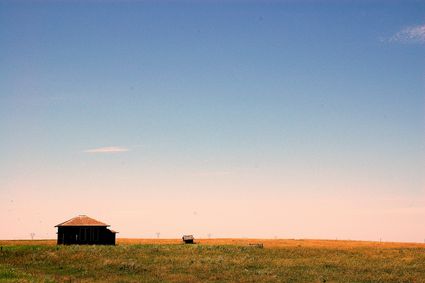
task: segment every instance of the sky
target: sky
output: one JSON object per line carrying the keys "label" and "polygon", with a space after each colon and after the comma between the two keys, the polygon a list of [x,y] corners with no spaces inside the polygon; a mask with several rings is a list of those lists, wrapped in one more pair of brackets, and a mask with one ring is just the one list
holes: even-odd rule
{"label": "sky", "polygon": [[107,223],[123,237],[148,238],[177,238],[184,234],[207,237],[309,238],[424,242],[425,235],[425,1],[220,1],[0,1],[0,226],[0,239],[24,239],[35,233],[35,239],[56,238],[55,225],[82,213]]}

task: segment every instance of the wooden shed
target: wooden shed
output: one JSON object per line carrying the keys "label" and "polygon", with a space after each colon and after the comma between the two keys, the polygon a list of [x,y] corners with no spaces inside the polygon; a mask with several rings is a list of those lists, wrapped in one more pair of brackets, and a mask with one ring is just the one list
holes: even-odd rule
{"label": "wooden shed", "polygon": [[78,216],[59,224],[54,227],[58,227],[57,238],[57,244],[63,244],[67,245],[74,244],[85,245],[83,244],[92,245],[115,245],[116,235],[118,232],[108,229],[109,225],[89,217],[85,215],[80,215]]}
{"label": "wooden shed", "polygon": [[184,235],[182,238],[183,242],[186,244],[193,244],[194,242],[194,236],[192,235]]}

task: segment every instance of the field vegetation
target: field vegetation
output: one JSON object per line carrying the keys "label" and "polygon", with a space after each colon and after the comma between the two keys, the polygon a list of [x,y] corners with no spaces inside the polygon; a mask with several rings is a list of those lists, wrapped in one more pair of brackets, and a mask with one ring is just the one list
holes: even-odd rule
{"label": "field vegetation", "polygon": [[[0,282],[7,282],[225,282],[425,282],[425,245],[419,244],[366,242],[354,241],[291,240],[233,239],[200,239],[196,245],[182,245],[179,240],[169,239],[119,239],[117,246],[56,246],[54,240],[30,241],[0,241]],[[264,248],[250,244],[262,243]]]}

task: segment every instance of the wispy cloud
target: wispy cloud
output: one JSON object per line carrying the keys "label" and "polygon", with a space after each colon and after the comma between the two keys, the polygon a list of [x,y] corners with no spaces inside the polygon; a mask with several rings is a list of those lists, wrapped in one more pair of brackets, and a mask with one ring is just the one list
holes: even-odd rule
{"label": "wispy cloud", "polygon": [[111,146],[107,147],[102,147],[98,148],[90,149],[83,151],[86,153],[116,153],[125,152],[129,151],[129,149],[124,147],[118,146]]}
{"label": "wispy cloud", "polygon": [[389,42],[393,42],[412,43],[425,43],[425,24],[421,25],[407,27],[398,32],[392,36],[389,40]]}

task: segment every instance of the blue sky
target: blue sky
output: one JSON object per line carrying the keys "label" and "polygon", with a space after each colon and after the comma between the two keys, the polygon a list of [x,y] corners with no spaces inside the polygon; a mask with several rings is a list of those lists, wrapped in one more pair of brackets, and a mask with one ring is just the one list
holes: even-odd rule
{"label": "blue sky", "polygon": [[[183,229],[168,223],[183,208],[200,222],[183,222],[181,226],[201,235],[211,233],[220,236],[304,237],[376,239],[382,237],[393,240],[422,241],[424,234],[418,235],[425,211],[424,173],[425,111],[425,4],[420,1],[206,1],[142,2],[132,1],[87,2],[81,1],[0,1],[0,165],[0,219],[3,225],[18,223],[15,230],[0,233],[0,238],[29,237],[29,232],[20,226],[31,227],[41,237],[53,237],[55,224],[82,213],[114,223],[124,236],[153,236],[157,230],[170,237],[179,236]],[[264,212],[253,226],[263,225],[262,233],[247,223],[238,228],[231,223],[249,217],[253,206]],[[405,228],[404,234],[394,223],[384,223],[379,231],[372,230],[389,212]],[[321,210],[320,202],[330,209],[319,226],[308,211]],[[204,210],[222,207],[228,218],[227,222]],[[340,214],[359,226],[344,228],[343,220],[331,218]],[[144,219],[147,224],[141,228],[132,227],[129,220]],[[287,223],[278,219],[285,213],[300,215]],[[290,223],[303,223],[289,230]],[[332,227],[332,232],[325,232],[324,227]],[[278,217],[267,222],[272,214]]]}

